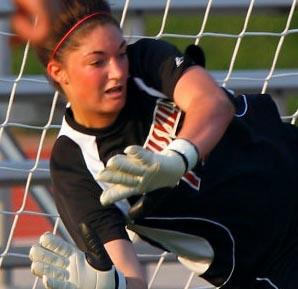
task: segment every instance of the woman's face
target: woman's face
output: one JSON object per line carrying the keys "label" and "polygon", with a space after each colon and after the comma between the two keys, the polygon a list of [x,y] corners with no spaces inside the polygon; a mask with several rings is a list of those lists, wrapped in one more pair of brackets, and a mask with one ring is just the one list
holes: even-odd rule
{"label": "woman's face", "polygon": [[103,127],[109,125],[114,121],[125,104],[126,98],[128,71],[128,61],[126,53],[126,43],[119,28],[111,24],[97,26],[79,41],[80,44],[77,50],[72,51],[65,55],[62,68],[65,80],[62,86],[73,111],[75,119],[81,124],[88,127]]}

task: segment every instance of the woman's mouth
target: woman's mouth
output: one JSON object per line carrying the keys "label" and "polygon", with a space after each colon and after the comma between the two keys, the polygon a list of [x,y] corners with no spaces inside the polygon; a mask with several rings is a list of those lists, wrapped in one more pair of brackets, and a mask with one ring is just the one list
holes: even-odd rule
{"label": "woman's mouth", "polygon": [[109,95],[111,97],[117,97],[122,96],[123,90],[123,86],[121,85],[116,85],[118,86],[114,86],[106,90],[105,89],[105,94]]}

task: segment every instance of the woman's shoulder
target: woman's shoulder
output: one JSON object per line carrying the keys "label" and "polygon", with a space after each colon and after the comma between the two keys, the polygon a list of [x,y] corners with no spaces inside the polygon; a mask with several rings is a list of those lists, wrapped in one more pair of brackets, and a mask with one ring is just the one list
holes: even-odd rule
{"label": "woman's shoulder", "polygon": [[81,154],[80,149],[80,148],[72,139],[65,135],[60,135],[55,142],[52,149],[51,156],[50,160],[51,164],[63,164],[73,165],[77,160],[76,156]]}
{"label": "woman's shoulder", "polygon": [[133,43],[128,45],[128,55],[133,54],[131,53],[136,53],[136,51],[147,52],[151,54],[154,53],[160,53],[164,51],[168,53],[173,51],[177,51],[176,47],[170,43],[161,39],[146,38],[142,38]]}
{"label": "woman's shoulder", "polygon": [[54,154],[58,154],[62,153],[69,154],[78,147],[74,140],[72,140],[69,136],[63,135],[59,135],[56,140],[53,146],[52,152],[52,156]]}

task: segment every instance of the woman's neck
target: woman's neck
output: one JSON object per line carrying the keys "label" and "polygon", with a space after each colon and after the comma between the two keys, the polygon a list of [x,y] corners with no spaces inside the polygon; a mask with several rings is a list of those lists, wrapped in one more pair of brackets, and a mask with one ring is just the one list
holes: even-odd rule
{"label": "woman's neck", "polygon": [[111,114],[99,114],[101,115],[95,114],[81,115],[73,111],[74,118],[77,123],[87,128],[104,128],[109,126],[113,124],[116,120],[117,119],[120,112]]}

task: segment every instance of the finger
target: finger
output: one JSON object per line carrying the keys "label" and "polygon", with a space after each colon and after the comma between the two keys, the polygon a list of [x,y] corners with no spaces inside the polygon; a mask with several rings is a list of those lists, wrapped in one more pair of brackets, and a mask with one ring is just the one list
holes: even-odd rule
{"label": "finger", "polygon": [[135,188],[126,187],[119,185],[120,186],[117,185],[113,186],[109,189],[103,192],[100,198],[100,201],[103,206],[106,206],[116,202],[120,200],[125,199],[134,195],[139,194],[139,191]]}
{"label": "finger", "polygon": [[144,172],[146,169],[144,165],[137,159],[133,158],[130,158],[124,155],[117,155],[113,157],[107,162],[106,168],[115,171],[120,170],[120,171],[135,175],[141,176]]}
{"label": "finger", "polygon": [[31,247],[29,254],[31,261],[37,262],[41,262],[54,265],[55,266],[59,267],[63,267],[63,268],[67,267],[69,263],[68,259],[55,253],[46,249],[45,249],[39,245],[35,245]]}
{"label": "finger", "polygon": [[50,251],[54,252],[59,255],[67,258],[68,257],[73,253],[73,246],[69,243],[65,241],[59,237],[49,232],[45,232],[40,238],[39,242],[42,246]]}
{"label": "finger", "polygon": [[24,40],[30,40],[34,43],[38,43],[44,40],[46,36],[48,31],[46,27],[47,27],[48,24],[45,19],[39,18],[41,20],[38,20],[38,25],[35,24],[32,19],[31,20],[28,16],[21,12],[17,12],[12,18],[11,22],[14,29],[19,36]]}
{"label": "finger", "polygon": [[57,279],[62,280],[67,280],[69,276],[69,274],[67,270],[53,266],[53,265],[40,262],[33,262],[31,265],[31,272],[36,276],[42,278],[44,275],[48,277]]}
{"label": "finger", "polygon": [[11,22],[11,23],[16,33],[24,40],[29,40],[30,36],[34,34],[35,30],[34,26],[24,15],[18,14],[16,14],[12,17]]}
{"label": "finger", "polygon": [[79,289],[73,283],[67,282],[61,280],[53,279],[55,278],[50,278],[46,276],[43,276],[43,283],[46,288],[47,289]]}
{"label": "finger", "polygon": [[154,153],[148,150],[147,150],[140,146],[133,145],[126,148],[124,151],[128,157],[130,157],[136,159],[140,161],[140,163],[148,165],[152,165],[154,161],[153,153],[154,155]]}
{"label": "finger", "polygon": [[[39,43],[45,40],[47,35],[50,28],[50,21],[51,17],[58,7],[58,5],[54,3],[47,3],[50,1],[40,0],[39,1],[33,0],[14,0],[17,5],[17,9],[12,18],[12,23],[14,28],[20,37],[21,36],[24,40],[30,40],[35,43]],[[35,21],[37,16],[37,22]]]}
{"label": "finger", "polygon": [[134,157],[138,157],[140,151],[145,150],[143,147],[136,145],[133,145],[126,147],[124,151],[124,152],[126,155],[130,155]]}
{"label": "finger", "polygon": [[141,177],[125,173],[118,171],[104,170],[98,174],[96,178],[97,180],[113,184],[117,184],[125,186],[134,187],[139,185],[141,181]]}

